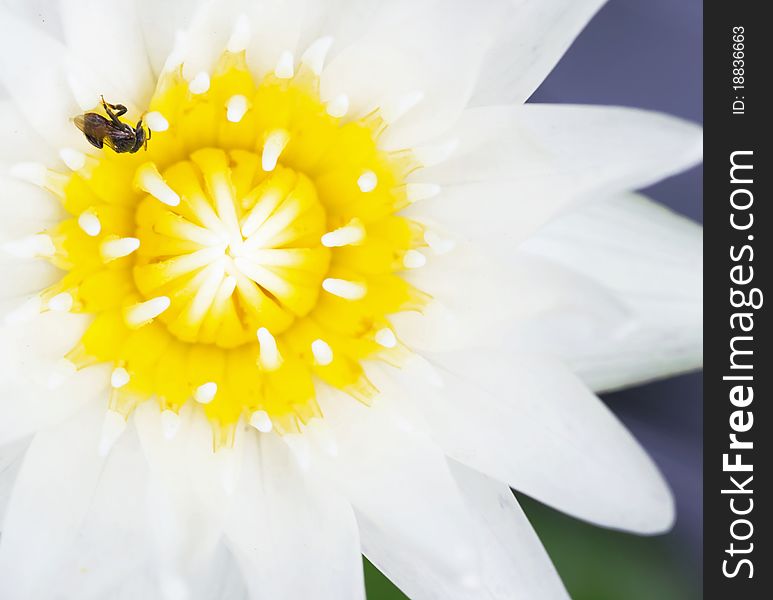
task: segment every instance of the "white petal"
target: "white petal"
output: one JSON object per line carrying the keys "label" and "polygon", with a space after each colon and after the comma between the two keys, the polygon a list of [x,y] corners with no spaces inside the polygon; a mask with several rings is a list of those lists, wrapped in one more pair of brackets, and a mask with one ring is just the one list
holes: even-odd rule
{"label": "white petal", "polygon": [[[212,473],[214,460],[209,425],[202,414],[188,406],[181,411],[179,429],[173,438],[168,439],[165,433],[159,407],[154,403],[148,402],[139,406],[135,412],[134,419],[142,448],[151,470],[146,493],[150,510],[148,519],[153,531],[152,555],[161,570],[175,573],[187,580],[211,560],[222,531],[219,520],[224,509],[228,504],[220,476]],[[208,487],[211,493],[200,493]]]}
{"label": "white petal", "polygon": [[450,468],[474,516],[482,557],[481,571],[477,579],[472,578],[463,585],[439,571],[404,546],[392,543],[371,524],[362,521],[363,553],[410,598],[425,598],[443,600],[477,600],[483,598],[491,600],[508,600],[512,598],[564,599],[568,596],[546,552],[508,487],[457,463],[452,462]]}
{"label": "white petal", "polygon": [[56,164],[57,158],[57,153],[31,125],[13,101],[4,97],[0,102],[0,139],[5,140],[4,144],[0,146],[0,172],[4,177],[13,166],[19,162],[38,161],[52,165]]}
{"label": "white petal", "polygon": [[82,135],[69,120],[81,111],[75,102],[67,80],[65,63],[69,60],[67,50],[61,43],[20,19],[13,16],[4,8],[0,8],[0,80],[20,111],[41,137],[57,148],[65,147],[82,148],[87,145]]}
{"label": "white petal", "polygon": [[61,357],[80,339],[88,319],[81,315],[66,313],[46,312],[31,322],[0,328],[0,381],[6,392],[0,399],[0,411],[4,417],[0,421],[0,443],[14,440],[56,423],[72,414],[86,403],[100,397],[107,398],[110,375],[109,368],[103,365],[95,366],[76,371],[74,366]]}
{"label": "white petal", "polygon": [[351,508],[344,499],[305,477],[282,442],[273,435],[261,435],[258,443],[257,436],[251,436],[246,440],[247,451],[243,477],[233,501],[230,518],[226,527],[227,541],[242,569],[252,598],[339,598],[343,600],[365,599],[358,532]]}
{"label": "white petal", "polygon": [[[589,106],[527,105],[519,107],[488,107],[467,110],[450,135],[459,141],[459,147],[451,159],[439,165],[417,172],[416,180],[443,185],[443,193],[408,210],[409,215],[432,219],[495,251],[509,253],[527,236],[551,217],[574,203],[643,187],[699,162],[702,153],[700,128],[679,119],[640,110]],[[476,209],[469,210],[470,198],[475,198]]]}
{"label": "white petal", "polygon": [[569,598],[567,593],[547,553],[509,487],[459,463],[450,460],[451,470],[466,500],[481,525],[484,551],[484,582],[491,588],[495,598],[510,598],[513,590],[518,590],[518,595],[527,598]]}
{"label": "white petal", "polygon": [[[13,488],[14,483],[20,469],[25,454],[31,440],[26,438],[13,443],[0,446],[0,524],[3,522],[7,505]],[[0,525],[1,532],[2,525]]]}
{"label": "white petal", "polygon": [[473,105],[488,105],[506,102],[524,102],[542,82],[597,10],[604,4],[604,0],[527,0],[513,4],[511,11],[501,25],[497,43],[489,50],[477,83],[472,101]]}
{"label": "white petal", "polygon": [[93,403],[74,417],[55,429],[39,433],[33,439],[16,482],[8,508],[3,533],[0,539],[0,596],[11,598],[28,597],[44,583],[45,577],[67,549],[85,516],[102,468],[102,461],[96,451],[104,405]]}
{"label": "white petal", "polygon": [[145,44],[151,67],[156,74],[160,73],[174,45],[177,32],[186,30],[190,23],[198,5],[202,4],[202,0],[175,0],[175,2],[159,2],[155,0],[134,0],[136,5]]}
{"label": "white petal", "polygon": [[600,525],[643,533],[660,532],[670,527],[673,519],[673,501],[667,485],[649,457],[606,407],[574,376],[558,362],[529,355],[479,351],[433,355],[432,361],[439,369],[445,383],[441,389],[422,384],[419,379],[398,372],[396,377],[405,377],[404,394],[413,394],[427,412],[429,424],[448,455],[540,500],[572,515]]}
{"label": "white petal", "polygon": [[[153,91],[154,81],[147,55],[136,2],[117,0],[59,0],[63,28],[68,47],[78,59],[97,75],[103,88],[102,92],[109,103],[132,104],[144,108]],[[94,50],[94,29],[100,23],[109,24],[109,43],[99,44],[99,51]]]}
{"label": "white petal", "polygon": [[514,323],[522,326],[525,340],[536,320],[546,315],[568,314],[578,323],[576,327],[585,329],[590,322],[598,327],[612,326],[627,316],[610,298],[585,278],[530,256],[520,255],[492,258],[469,244],[459,243],[450,251],[440,256],[432,256],[419,273],[406,272],[403,276],[433,299],[422,313],[402,312],[390,317],[398,336],[410,347],[420,350],[441,351],[468,347],[503,339],[510,331],[509,326]]}
{"label": "white petal", "polygon": [[551,260],[598,283],[632,313],[626,327],[603,331],[578,339],[561,338],[560,327],[533,333],[535,346],[551,350],[565,358],[582,378],[596,390],[609,390],[698,368],[702,365],[702,232],[700,226],[640,196],[629,195],[590,204],[559,218],[524,244],[523,251]]}
{"label": "white petal", "polygon": [[130,429],[116,444],[105,463],[92,497],[89,501],[89,510],[71,543],[67,548],[50,583],[52,596],[75,597],[86,599],[109,597],[108,591],[152,560],[150,540],[151,532],[147,519],[146,507],[143,494],[147,480],[147,466],[134,431]]}
{"label": "white petal", "polygon": [[339,392],[331,392],[320,385],[319,401],[337,448],[335,458],[320,450],[312,453],[311,471],[323,473],[344,493],[354,507],[360,524],[366,523],[375,528],[387,543],[407,549],[460,586],[465,579],[478,574],[478,547],[472,519],[460,496],[441,450],[420,431],[412,428],[415,420],[400,408],[395,410],[394,394],[387,380],[379,380],[374,372],[367,375],[383,393],[371,407],[356,406]]}
{"label": "white petal", "polygon": [[[506,7],[504,2],[484,3],[472,11],[467,3],[454,1],[439,4],[424,2],[407,6],[402,3],[384,5],[380,7],[349,7],[357,15],[367,15],[367,20],[358,24],[360,36],[342,47],[324,70],[322,82],[322,97],[330,100],[343,92],[349,97],[353,113],[363,114],[376,107],[391,105],[409,94],[423,93],[423,100],[386,131],[383,139],[384,145],[391,148],[413,146],[427,138],[440,133],[456,120],[471,94],[484,54],[494,40],[491,35]],[[348,41],[345,32],[341,41]]]}

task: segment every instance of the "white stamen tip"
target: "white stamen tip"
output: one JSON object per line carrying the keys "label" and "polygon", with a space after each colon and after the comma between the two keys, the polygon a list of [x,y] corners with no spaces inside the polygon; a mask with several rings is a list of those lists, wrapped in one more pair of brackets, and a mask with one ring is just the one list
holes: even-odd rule
{"label": "white stamen tip", "polygon": [[365,239],[366,233],[363,225],[358,221],[354,220],[345,226],[324,234],[321,239],[322,245],[329,248],[346,246],[360,243]]}
{"label": "white stamen tip", "polygon": [[413,203],[423,200],[431,199],[441,193],[441,187],[436,184],[410,183],[406,185],[406,193],[408,202]]}
{"label": "white stamen tip", "polygon": [[106,263],[129,255],[136,251],[140,246],[140,239],[132,237],[126,237],[124,238],[114,238],[103,241],[100,247],[100,251],[102,258]]}
{"label": "white stamen tip", "polygon": [[98,451],[101,457],[106,457],[114,445],[125,431],[127,423],[123,415],[113,410],[107,410],[103,423],[101,439],[100,439]]}
{"label": "white stamen tip", "polygon": [[78,225],[86,234],[92,237],[97,237],[100,233],[102,228],[101,223],[97,215],[90,211],[84,211],[78,218]]}
{"label": "white stamen tip", "polygon": [[138,328],[148,323],[168,309],[171,303],[170,298],[166,296],[160,296],[134,305],[125,309],[124,318],[127,325],[132,328]]}
{"label": "white stamen tip", "polygon": [[260,327],[257,332],[257,336],[260,347],[260,363],[263,368],[268,371],[272,371],[278,369],[282,363],[282,358],[277,347],[276,341],[273,335],[264,327]]}
{"label": "white stamen tip", "polygon": [[324,290],[334,295],[347,300],[359,300],[366,296],[367,289],[363,283],[354,282],[346,280],[333,278],[326,278],[322,284]]}
{"label": "white stamen tip", "polygon": [[375,335],[375,339],[376,343],[385,348],[389,348],[390,349],[396,347],[397,343],[397,339],[392,329],[388,328],[384,328],[377,331]]}
{"label": "white stamen tip", "polygon": [[136,171],[135,182],[138,187],[168,206],[178,206],[180,203],[180,197],[164,180],[154,163],[149,162],[140,166]]}
{"label": "white stamen tip", "polygon": [[72,295],[67,292],[63,292],[52,297],[47,304],[48,309],[57,312],[70,312],[74,302]]}
{"label": "white stamen tip", "polygon": [[340,94],[326,104],[326,112],[331,116],[335,118],[342,118],[347,114],[350,104],[348,96],[345,94]]}
{"label": "white stamen tip", "polygon": [[77,368],[75,364],[65,358],[61,358],[54,366],[50,374],[47,383],[48,390],[54,390],[60,387],[72,376],[77,372]]}
{"label": "white stamen tip", "polygon": [[272,422],[266,411],[262,410],[253,412],[250,418],[250,425],[262,433],[269,433],[273,428]]}
{"label": "white stamen tip", "polygon": [[275,68],[274,72],[277,78],[284,79],[291,79],[294,75],[294,57],[292,53],[288,51],[283,51]]}
{"label": "white stamen tip", "polygon": [[189,90],[192,94],[199,95],[204,93],[208,91],[210,87],[210,77],[208,73],[204,71],[197,74],[189,83]]}
{"label": "white stamen tip", "polygon": [[321,74],[324,64],[325,59],[333,43],[333,38],[329,36],[325,36],[312,43],[302,56],[301,62],[306,65],[317,75]]}
{"label": "white stamen tip", "polygon": [[227,44],[227,50],[232,53],[237,53],[247,49],[251,35],[250,20],[246,15],[240,15],[236,20],[231,35]]}
{"label": "white stamen tip", "polygon": [[126,369],[122,367],[116,367],[111,374],[111,386],[116,389],[120,389],[129,383],[130,379],[130,375]]}
{"label": "white stamen tip", "polygon": [[451,157],[456,150],[459,144],[458,140],[454,139],[442,144],[420,147],[413,150],[415,158],[420,162],[422,166],[427,167],[433,166],[441,163]]}
{"label": "white stamen tip", "polygon": [[40,314],[43,307],[41,299],[39,296],[34,296],[29,298],[20,305],[13,309],[4,316],[4,323],[7,325],[12,325],[26,323],[33,319],[36,316]]}
{"label": "white stamen tip", "polygon": [[57,251],[50,236],[46,234],[37,234],[6,242],[2,247],[6,253],[18,258],[52,257]]}
{"label": "white stamen tip", "polygon": [[406,252],[403,258],[403,265],[408,269],[416,269],[421,267],[426,264],[426,256],[419,251],[411,249]]}
{"label": "white stamen tip", "polygon": [[333,361],[334,356],[331,348],[328,343],[321,339],[317,339],[312,342],[311,347],[312,353],[316,362],[321,366],[325,366],[330,365]]}
{"label": "white stamen tip", "polygon": [[378,184],[378,180],[377,176],[373,171],[367,170],[361,174],[357,181],[358,186],[360,190],[364,193],[368,193],[374,191]]}
{"label": "white stamen tip", "polygon": [[153,111],[145,114],[144,120],[150,130],[154,132],[162,132],[168,130],[169,126],[169,122],[164,116],[164,115],[157,111]]}
{"label": "white stamen tip", "polygon": [[86,156],[83,152],[70,148],[63,148],[58,152],[61,159],[70,170],[77,171],[83,168],[86,163]]}
{"label": "white stamen tip", "polygon": [[10,175],[20,180],[40,186],[45,185],[48,171],[46,167],[40,163],[30,162],[21,162],[13,165],[9,170]]}
{"label": "white stamen tip", "polygon": [[380,109],[381,115],[387,123],[394,123],[418,104],[424,97],[423,91],[415,91],[403,95],[397,98],[392,102],[388,103]]}
{"label": "white stamen tip", "polygon": [[281,130],[275,130],[268,135],[263,149],[262,158],[262,169],[267,172],[273,171],[277,164],[279,157],[289,141],[289,135],[287,131]]}
{"label": "white stamen tip", "polygon": [[240,122],[248,110],[248,99],[243,95],[235,95],[230,97],[226,105],[227,115],[227,119],[229,122],[236,123]]}
{"label": "white stamen tip", "polygon": [[171,410],[166,409],[161,412],[160,417],[161,425],[164,437],[168,440],[173,439],[179,430],[181,420],[178,414]]}
{"label": "white stamen tip", "polygon": [[454,240],[441,237],[440,235],[430,230],[427,230],[424,235],[424,239],[435,255],[442,255],[450,252],[457,246]]}
{"label": "white stamen tip", "polygon": [[201,404],[209,404],[214,398],[217,392],[218,387],[215,382],[207,382],[198,386],[194,392],[194,399]]}

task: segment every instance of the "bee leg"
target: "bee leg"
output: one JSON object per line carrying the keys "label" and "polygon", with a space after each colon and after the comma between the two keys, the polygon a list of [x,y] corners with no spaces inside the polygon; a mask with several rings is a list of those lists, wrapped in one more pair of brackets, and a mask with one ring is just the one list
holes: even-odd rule
{"label": "bee leg", "polygon": [[[103,96],[101,98],[103,107],[105,111],[115,125],[122,125],[121,121],[118,118],[126,113],[128,109],[123,105],[117,104],[113,105],[106,102]],[[115,113],[110,109],[114,109],[116,111]]]}

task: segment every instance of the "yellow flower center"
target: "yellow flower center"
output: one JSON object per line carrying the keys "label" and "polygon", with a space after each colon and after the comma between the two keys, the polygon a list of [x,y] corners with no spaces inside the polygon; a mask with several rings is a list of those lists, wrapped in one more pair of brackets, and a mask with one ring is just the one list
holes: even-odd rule
{"label": "yellow flower center", "polygon": [[378,148],[377,139],[386,125],[377,111],[357,120],[341,118],[341,106],[327,106],[319,99],[317,74],[304,64],[294,73],[285,66],[257,82],[247,67],[244,52],[224,52],[212,76],[184,80],[181,68],[162,74],[145,120],[154,131],[147,152],[116,154],[107,149],[94,156],[69,155],[72,175],[48,174],[46,186],[59,195],[71,217],[36,239],[37,248],[51,239],[50,261],[66,271],[61,281],[42,295],[48,309],[79,311],[95,317],[69,358],[78,368],[103,361],[113,363],[111,409],[126,416],[141,402],[156,400],[164,410],[176,413],[188,401],[199,403],[212,423],[218,444],[227,444],[241,418],[262,430],[294,431],[320,412],[315,400],[315,377],[366,402],[375,391],[364,375],[360,362],[371,357],[399,361],[403,352],[387,318],[392,312],[421,309],[426,297],[401,279],[400,271],[416,262],[423,237],[421,226],[395,214],[409,202],[405,176],[419,166],[410,151],[386,153]]}

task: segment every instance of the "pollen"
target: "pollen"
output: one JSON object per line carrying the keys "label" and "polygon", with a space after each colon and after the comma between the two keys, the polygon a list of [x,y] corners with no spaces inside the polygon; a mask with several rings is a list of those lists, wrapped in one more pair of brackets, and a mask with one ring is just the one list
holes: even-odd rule
{"label": "pollen", "polygon": [[375,391],[361,367],[364,360],[385,360],[397,365],[405,356],[387,317],[403,310],[421,310],[429,298],[402,278],[406,268],[417,268],[425,262],[426,230],[398,213],[410,203],[438,192],[434,187],[409,186],[405,178],[421,165],[413,151],[384,152],[378,142],[394,112],[382,118],[377,110],[361,118],[352,117],[346,95],[324,100],[319,96],[319,79],[330,38],[317,41],[298,62],[290,52],[283,53],[272,71],[259,78],[250,69],[238,35],[211,70],[185,80],[182,63],[163,73],[145,115],[153,135],[146,150],[124,155],[104,150],[86,156],[71,150],[62,155],[69,172],[62,174],[36,169],[34,178],[59,197],[69,218],[18,243],[10,250],[49,261],[62,270],[62,279],[41,294],[38,309],[86,313],[92,319],[80,342],[65,356],[67,362],[80,369],[99,362],[111,365],[109,409],[105,422],[102,449],[107,451],[138,403],[158,402],[167,437],[175,436],[180,408],[189,403],[209,417],[217,446],[229,445],[240,422],[261,432],[298,433],[311,418],[323,417],[315,399],[315,387],[320,380],[367,404]]}

